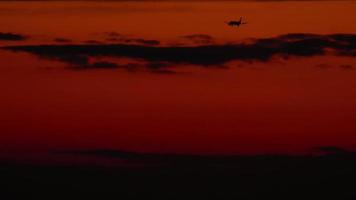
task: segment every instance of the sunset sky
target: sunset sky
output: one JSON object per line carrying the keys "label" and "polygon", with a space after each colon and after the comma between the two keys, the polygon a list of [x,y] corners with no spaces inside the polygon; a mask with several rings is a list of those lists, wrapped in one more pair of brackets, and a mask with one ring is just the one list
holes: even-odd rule
{"label": "sunset sky", "polygon": [[[307,153],[320,146],[334,146],[356,150],[356,25],[356,1],[350,1],[171,1],[148,2],[143,0],[138,2],[107,1],[29,2],[0,2],[0,157],[23,156],[32,152],[46,152],[58,150],[101,149],[115,149],[143,152],[198,154],[264,154],[273,153],[292,154]],[[229,27],[225,22],[241,18],[248,23],[239,27]]]}

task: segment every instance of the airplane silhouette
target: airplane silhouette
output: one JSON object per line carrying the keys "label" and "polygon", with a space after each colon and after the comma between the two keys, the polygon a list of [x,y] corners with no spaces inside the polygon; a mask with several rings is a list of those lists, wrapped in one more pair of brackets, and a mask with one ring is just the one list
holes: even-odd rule
{"label": "airplane silhouette", "polygon": [[232,21],[226,22],[228,26],[234,27],[235,26],[239,27],[241,25],[247,24],[247,22],[242,22],[242,17],[240,17],[239,21]]}

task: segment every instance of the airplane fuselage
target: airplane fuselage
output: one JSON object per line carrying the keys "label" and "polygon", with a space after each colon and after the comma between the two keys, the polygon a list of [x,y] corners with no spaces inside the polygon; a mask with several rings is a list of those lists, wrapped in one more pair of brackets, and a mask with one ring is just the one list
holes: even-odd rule
{"label": "airplane fuselage", "polygon": [[227,23],[229,24],[227,25],[232,26],[240,26],[241,25],[241,21],[231,21]]}

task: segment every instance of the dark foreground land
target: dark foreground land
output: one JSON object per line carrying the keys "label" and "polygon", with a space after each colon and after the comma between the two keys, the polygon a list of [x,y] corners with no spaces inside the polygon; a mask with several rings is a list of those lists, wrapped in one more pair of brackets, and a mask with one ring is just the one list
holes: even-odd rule
{"label": "dark foreground land", "polygon": [[3,163],[0,167],[0,199],[120,199],[192,199],[196,200],[213,199],[313,199],[317,200],[328,199],[342,200],[347,199],[356,199],[356,153],[339,152],[322,155],[310,156],[229,156],[222,157],[214,156],[209,156],[145,155],[108,151],[99,151],[97,152],[80,152],[78,153],[98,154],[95,156],[104,156],[112,159],[119,156],[137,165],[100,166],[90,165],[44,165]]}

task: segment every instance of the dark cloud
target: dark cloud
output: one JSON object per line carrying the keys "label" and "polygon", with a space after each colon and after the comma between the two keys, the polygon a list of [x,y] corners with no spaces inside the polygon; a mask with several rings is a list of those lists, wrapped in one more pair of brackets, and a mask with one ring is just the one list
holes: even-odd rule
{"label": "dark cloud", "polygon": [[117,63],[105,61],[99,61],[90,63],[88,58],[79,56],[77,57],[72,57],[70,61],[69,59],[69,63],[71,63],[73,68],[76,69],[110,69],[119,68],[119,66]]}
{"label": "dark cloud", "polygon": [[[353,69],[353,66],[349,64],[344,64],[336,66],[333,67],[339,67],[337,68],[344,70],[349,70]],[[322,69],[328,69],[332,68],[333,66],[328,64],[320,64],[316,65],[317,68]]]}
{"label": "dark cloud", "polygon": [[285,34],[278,37],[281,39],[286,40],[295,40],[306,39],[317,38],[321,37],[321,36],[317,34],[307,33],[287,33],[289,34]]}
{"label": "dark cloud", "polygon": [[90,65],[89,62],[89,58],[86,56],[79,55],[73,54],[74,55],[68,54],[61,54],[63,55],[58,55],[55,57],[47,55],[40,55],[41,58],[50,59],[51,59],[64,62],[70,64],[71,66],[80,67],[86,67]]}
{"label": "dark cloud", "polygon": [[257,61],[265,62],[270,60],[274,57],[279,56],[286,58],[297,56],[302,57],[306,57],[330,54],[342,56],[356,56],[351,52],[356,52],[356,34],[337,34],[327,35],[305,34],[288,34],[276,37],[259,39],[255,39],[247,43],[231,44],[220,44],[196,46],[152,46],[132,44],[93,44],[71,45],[45,45],[23,46],[15,46],[3,47],[8,50],[28,52],[44,58],[57,60],[79,66],[93,66],[88,64],[88,60],[92,58],[103,57],[129,58],[135,60],[139,60],[149,64],[145,65],[149,70],[166,69],[170,66],[186,64],[191,65],[196,65],[204,67],[221,66],[231,61],[244,61],[248,62]]}
{"label": "dark cloud", "polygon": [[160,43],[160,41],[156,40],[149,40],[137,38],[108,38],[107,41],[118,43],[127,44],[137,44],[153,46],[161,44]]}
{"label": "dark cloud", "polygon": [[86,41],[85,42],[85,43],[90,44],[100,44],[103,42],[96,40],[88,40]]}
{"label": "dark cloud", "polygon": [[42,58],[54,60],[64,62],[70,65],[69,67],[73,69],[108,69],[119,68],[118,64],[111,62],[106,61],[102,61],[90,62],[90,58],[86,56],[82,55],[70,54],[64,54],[60,55],[57,55],[56,57],[44,55],[41,55]]}
{"label": "dark cloud", "polygon": [[191,41],[194,43],[199,44],[210,44],[214,43],[214,38],[212,36],[204,34],[191,34],[193,35],[189,35],[181,36],[181,38]]}
{"label": "dark cloud", "polygon": [[151,62],[146,65],[149,67],[149,68],[158,70],[159,69],[166,68],[168,67],[170,63],[164,62]]}
{"label": "dark cloud", "polygon": [[145,45],[152,46],[159,45],[160,43],[160,41],[156,40],[145,39],[141,38],[132,37],[122,34],[115,32],[108,32],[104,34],[108,36],[108,37],[106,40],[111,42],[123,44],[132,44]]}
{"label": "dark cloud", "polygon": [[54,41],[60,43],[68,43],[72,42],[72,40],[67,38],[55,38]]}
{"label": "dark cloud", "polygon": [[105,61],[101,61],[99,62],[94,62],[93,65],[92,63],[90,67],[95,68],[117,68],[119,67],[118,64],[111,62]]}
{"label": "dark cloud", "polygon": [[160,43],[160,41],[156,40],[150,40],[135,38],[133,39],[129,39],[123,40],[127,43],[134,43],[146,45],[150,45],[154,46],[155,45],[159,45]]}
{"label": "dark cloud", "polygon": [[26,36],[14,33],[6,33],[0,32],[0,42],[1,40],[10,41],[22,41],[27,39],[27,37]]}
{"label": "dark cloud", "polygon": [[151,70],[151,73],[159,74],[163,74],[167,75],[172,74],[177,74],[177,72],[172,70],[164,69],[159,69],[157,70]]}

